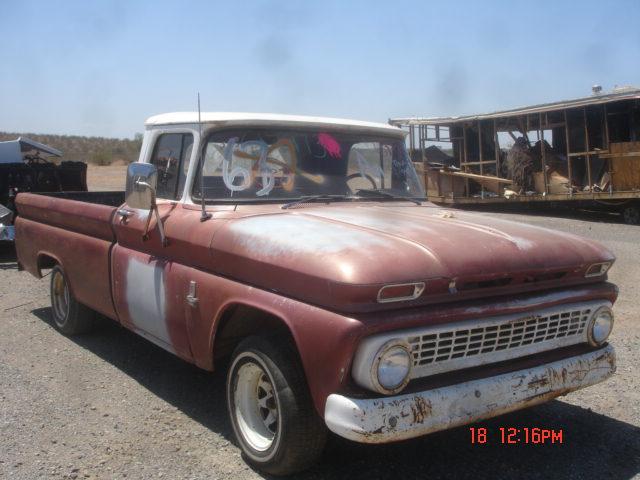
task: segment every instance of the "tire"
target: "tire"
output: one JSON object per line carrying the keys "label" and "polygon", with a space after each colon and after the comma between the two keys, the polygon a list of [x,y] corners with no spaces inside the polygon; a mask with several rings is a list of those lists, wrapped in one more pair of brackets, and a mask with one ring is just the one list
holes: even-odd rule
{"label": "tire", "polygon": [[623,218],[626,224],[635,225],[640,225],[640,204],[632,204],[623,208],[622,212]]}
{"label": "tire", "polygon": [[237,442],[243,452],[246,461],[259,470],[274,475],[287,475],[304,470],[317,461],[323,450],[326,441],[327,429],[313,406],[304,375],[295,353],[289,344],[270,338],[253,336],[242,340],[233,353],[227,377],[227,402],[229,414]]}
{"label": "tire", "polygon": [[71,292],[64,270],[58,264],[51,271],[50,293],[53,322],[55,328],[62,333],[68,336],[90,332],[94,328],[96,320],[95,312],[77,301]]}

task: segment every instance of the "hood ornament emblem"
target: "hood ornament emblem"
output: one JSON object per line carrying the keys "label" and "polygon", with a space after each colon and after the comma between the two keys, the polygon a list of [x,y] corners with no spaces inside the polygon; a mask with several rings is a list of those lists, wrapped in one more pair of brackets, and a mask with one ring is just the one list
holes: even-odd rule
{"label": "hood ornament emblem", "polygon": [[449,283],[449,292],[450,294],[454,294],[458,293],[457,287],[456,284],[456,279],[452,279]]}

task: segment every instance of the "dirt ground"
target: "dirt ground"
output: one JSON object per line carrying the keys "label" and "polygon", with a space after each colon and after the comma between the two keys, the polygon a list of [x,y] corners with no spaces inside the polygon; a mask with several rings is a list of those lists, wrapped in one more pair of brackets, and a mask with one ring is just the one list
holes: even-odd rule
{"label": "dirt ground", "polygon": [[119,165],[99,166],[89,164],[87,171],[87,182],[89,191],[110,191],[119,190],[123,191],[125,189],[127,165]]}
{"label": "dirt ground", "polygon": [[[211,374],[196,369],[115,324],[108,324],[93,334],[66,339],[52,328],[48,294],[48,278],[39,281],[18,270],[12,248],[0,252],[0,478],[80,478],[257,479],[263,476],[247,467],[233,443],[224,400],[224,373]],[[624,225],[606,217],[583,216],[573,218],[512,214],[484,213],[574,233],[604,242],[619,258],[609,277],[621,287],[612,341],[618,352],[618,373],[606,382],[544,405],[474,425],[488,428],[488,441],[485,445],[470,444],[469,428],[464,427],[414,440],[383,446],[357,445],[332,436],[320,464],[296,478],[394,479],[431,478],[604,478],[627,479],[640,475],[640,332],[638,299],[640,295],[640,227]],[[499,427],[536,427],[563,430],[563,444],[538,445],[501,445]],[[90,170],[90,183],[99,178],[103,170]]]}

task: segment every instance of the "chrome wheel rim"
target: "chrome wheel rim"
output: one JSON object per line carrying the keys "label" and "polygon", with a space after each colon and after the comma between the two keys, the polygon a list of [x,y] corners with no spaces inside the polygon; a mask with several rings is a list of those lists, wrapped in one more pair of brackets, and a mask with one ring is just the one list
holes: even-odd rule
{"label": "chrome wheel rim", "polygon": [[240,366],[237,371],[233,387],[233,400],[237,427],[245,442],[249,444],[256,451],[264,452],[271,447],[277,435],[280,419],[277,397],[275,393],[272,380],[263,368],[256,363],[249,361]]}
{"label": "chrome wheel rim", "polygon": [[56,271],[52,280],[52,288],[51,297],[55,323],[62,326],[65,322],[68,314],[70,299],[69,289],[62,273]]}

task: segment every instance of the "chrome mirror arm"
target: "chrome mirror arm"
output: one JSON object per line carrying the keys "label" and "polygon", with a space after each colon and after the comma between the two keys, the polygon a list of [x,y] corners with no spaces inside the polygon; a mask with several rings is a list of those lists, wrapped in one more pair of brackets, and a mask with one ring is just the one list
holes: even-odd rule
{"label": "chrome mirror arm", "polygon": [[168,243],[165,233],[163,224],[160,217],[159,212],[156,201],[155,192],[153,188],[149,183],[139,180],[135,180],[135,185],[141,187],[148,188],[151,192],[152,197],[151,206],[146,222],[142,238],[145,242],[149,237],[149,231],[151,219],[154,212],[155,212],[157,226],[159,231],[162,246],[165,247],[169,244]]}
{"label": "chrome mirror arm", "polygon": [[141,187],[147,188],[152,191],[153,191],[153,189],[151,185],[147,182],[138,179],[135,181],[135,185]]}

